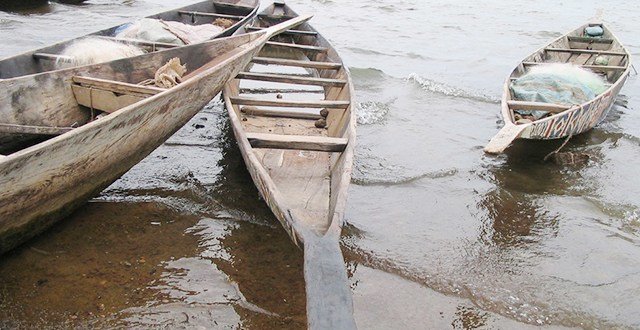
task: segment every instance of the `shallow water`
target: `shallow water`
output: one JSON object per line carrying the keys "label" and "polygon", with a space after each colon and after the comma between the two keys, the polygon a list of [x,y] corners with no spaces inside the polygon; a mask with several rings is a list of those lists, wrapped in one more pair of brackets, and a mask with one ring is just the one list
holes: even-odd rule
{"label": "shallow water", "polygon": [[[632,75],[608,118],[599,127],[570,141],[566,149],[591,155],[588,165],[564,167],[541,161],[558,143],[518,143],[508,156],[487,157],[481,148],[501,126],[498,102],[505,77],[519,60],[547,42],[595,16],[603,17],[635,57],[639,52],[637,15],[640,3],[615,1],[592,5],[581,1],[467,1],[451,3],[432,1],[362,1],[300,0],[287,2],[300,13],[316,13],[311,23],[335,45],[352,71],[358,100],[358,145],[343,238],[343,249],[354,295],[355,315],[360,328],[519,328],[534,325],[593,328],[640,328],[640,179],[635,175],[640,163],[640,126],[638,78]],[[304,328],[305,318],[302,254],[290,242],[253,187],[231,133],[221,103],[216,99],[159,149],[70,218],[0,260],[0,327],[153,327]],[[183,1],[127,1],[95,0],[79,7],[51,4],[47,10],[26,14],[0,13],[0,55],[12,54],[176,6]]]}

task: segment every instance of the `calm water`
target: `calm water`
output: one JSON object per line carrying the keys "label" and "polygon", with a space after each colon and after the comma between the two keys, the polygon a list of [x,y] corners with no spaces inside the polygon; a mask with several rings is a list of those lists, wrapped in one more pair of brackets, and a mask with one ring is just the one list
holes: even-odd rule
{"label": "calm water", "polygon": [[[509,156],[486,157],[480,149],[500,128],[499,99],[504,79],[518,61],[553,38],[596,16],[604,18],[633,55],[639,55],[640,3],[628,1],[589,2],[573,0],[561,1],[371,1],[291,0],[287,2],[300,13],[316,13],[311,23],[333,42],[352,71],[358,99],[358,146],[343,243],[354,299],[356,318],[360,328],[521,328],[531,326],[601,328],[640,328],[640,176],[640,123],[638,78],[631,77],[607,120],[592,132],[573,138],[566,150],[590,154],[589,164],[568,168],[541,161],[544,155],[559,144],[517,144]],[[187,126],[88,205],[40,237],[0,259],[0,327],[126,327],[305,328],[302,257],[260,199],[243,165],[220,102],[217,98]],[[92,0],[80,8],[55,4],[31,14],[0,13],[0,55],[9,55],[187,3],[175,0],[132,1]]]}

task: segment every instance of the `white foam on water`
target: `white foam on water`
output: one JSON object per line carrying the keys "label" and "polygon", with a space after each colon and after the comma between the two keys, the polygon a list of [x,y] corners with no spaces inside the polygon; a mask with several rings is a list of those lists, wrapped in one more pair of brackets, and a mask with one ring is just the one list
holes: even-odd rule
{"label": "white foam on water", "polygon": [[415,73],[411,73],[406,79],[408,81],[419,85],[423,90],[434,93],[441,94],[447,96],[462,98],[489,103],[500,103],[500,98],[495,96],[488,95],[477,91],[469,91],[430,79],[421,76]]}

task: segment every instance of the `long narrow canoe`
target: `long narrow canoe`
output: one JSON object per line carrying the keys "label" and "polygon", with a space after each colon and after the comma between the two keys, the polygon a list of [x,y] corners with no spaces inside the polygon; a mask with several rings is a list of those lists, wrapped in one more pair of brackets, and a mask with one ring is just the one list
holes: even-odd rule
{"label": "long narrow canoe", "polygon": [[[148,17],[168,21],[176,21],[193,25],[209,24],[217,18],[225,18],[231,20],[236,23],[227,28],[211,39],[229,36],[243,24],[255,16],[258,9],[259,0],[208,0]],[[60,55],[63,50],[81,37],[65,41],[46,47],[29,51],[22,54],[0,60],[0,90],[4,90],[13,84],[14,79],[24,76],[57,70],[56,63],[59,59],[64,60]],[[86,123],[87,117],[79,114],[50,116],[45,115],[51,111],[40,112],[36,113],[29,108],[31,103],[39,100],[16,101],[17,95],[9,95],[9,99],[0,97],[0,117],[4,123],[39,126],[66,127]],[[0,128],[0,154],[12,151],[33,141],[49,136],[46,130],[27,132],[7,131]],[[88,36],[99,37],[136,45],[150,52],[176,47],[177,45],[149,42],[143,40],[117,39],[112,37],[119,26],[114,27],[89,34]],[[51,107],[59,107],[59,104],[51,104]],[[61,105],[65,109],[69,109],[69,105]]]}
{"label": "long narrow canoe", "polygon": [[[233,35],[232,34],[242,25],[255,16],[258,9],[258,0],[208,0],[180,8],[157,14],[147,17],[169,21],[175,21],[191,25],[211,24],[216,18],[227,18],[232,20],[236,23],[225,29],[211,39]],[[82,37],[68,40],[38,49],[31,50],[21,54],[5,58],[0,60],[0,79],[8,79],[25,75],[56,70],[55,64],[58,54],[75,41],[89,36],[111,38],[120,25],[101,30]],[[145,42],[139,39],[137,44],[144,47],[148,50],[158,50],[173,46],[160,43]],[[127,39],[120,41],[136,44],[136,40]]]}
{"label": "long narrow canoe", "polygon": [[[485,148],[485,152],[494,154],[503,152],[515,139],[526,139],[547,140],[564,138],[582,133],[592,128],[601,122],[606,116],[630,73],[630,54],[611,31],[603,23],[590,23],[582,26],[562,36],[525,58],[513,71],[504,84],[503,94],[501,107],[505,125]],[[531,67],[542,65],[548,65],[554,63],[571,63],[592,71],[602,76],[610,86],[607,90],[588,102],[578,105],[569,106],[551,103],[531,102],[525,102],[514,99],[510,87],[512,81],[526,74]],[[532,122],[518,123],[515,116],[519,110],[527,110],[546,111],[548,115]],[[601,26],[605,35],[596,38],[585,35],[585,27]],[[599,55],[608,58],[608,65],[598,65],[593,63]]]}
{"label": "long narrow canoe", "polygon": [[[312,329],[355,329],[351,294],[339,243],[351,175],[356,135],[353,86],[347,69],[336,51],[327,40],[308,24],[304,23],[272,39],[244,70],[224,87],[223,95],[235,136],[247,167],[262,196],[296,245],[304,249],[304,274],[306,283],[308,327]],[[260,31],[273,24],[297,17],[296,13],[282,2],[270,6],[248,25],[238,30],[238,34],[254,31]]]}
{"label": "long narrow canoe", "polygon": [[[48,129],[50,134],[60,134],[48,140],[0,158],[0,254],[32,237],[67,215],[90,198],[105,188],[149,154],[189,120],[221,90],[224,84],[246,66],[272,35],[310,18],[302,16],[299,20],[286,23],[260,33],[235,36],[157,52],[111,62],[25,76],[15,79],[11,87],[14,91],[0,91],[5,94],[20,91],[20,102],[29,102],[27,109],[33,112],[49,111],[74,114],[78,117],[89,118],[89,122],[76,128],[71,127],[61,128],[0,123],[6,129]],[[168,89],[138,85],[139,82],[154,78],[156,70],[173,58],[178,58],[188,67],[182,83]]]}

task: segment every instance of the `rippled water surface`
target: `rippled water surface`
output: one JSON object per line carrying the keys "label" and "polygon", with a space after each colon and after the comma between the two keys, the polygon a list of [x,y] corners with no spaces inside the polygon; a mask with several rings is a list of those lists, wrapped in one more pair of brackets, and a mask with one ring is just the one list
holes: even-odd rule
{"label": "rippled water surface", "polygon": [[[291,0],[287,3],[300,13],[315,13],[312,24],[335,45],[352,71],[358,102],[358,146],[342,244],[354,296],[356,319],[361,328],[519,328],[531,326],[601,328],[640,328],[640,176],[640,126],[638,78],[632,75],[608,118],[599,127],[570,141],[566,150],[590,154],[590,163],[572,168],[544,162],[542,158],[560,143],[518,143],[508,156],[487,157],[481,148],[500,128],[499,99],[504,79],[519,60],[552,39],[596,16],[605,20],[635,57],[640,51],[638,36],[640,3],[628,1],[587,2],[583,1],[371,1]],[[243,164],[218,97],[182,130],[90,203],[51,230],[0,259],[0,327],[125,327],[302,328],[306,325],[302,253],[294,247],[258,195]],[[32,13],[0,13],[0,55],[6,56],[183,4],[189,1],[90,0],[85,6],[52,5]]]}

